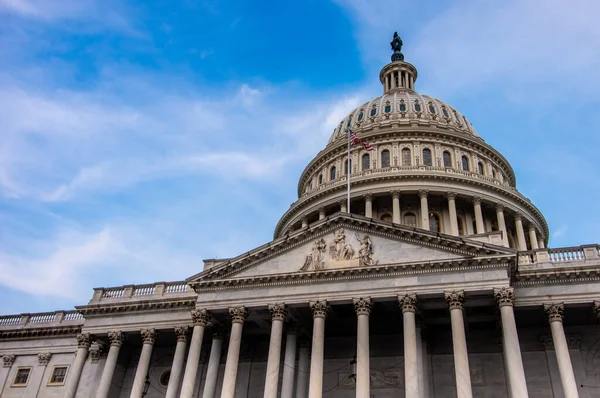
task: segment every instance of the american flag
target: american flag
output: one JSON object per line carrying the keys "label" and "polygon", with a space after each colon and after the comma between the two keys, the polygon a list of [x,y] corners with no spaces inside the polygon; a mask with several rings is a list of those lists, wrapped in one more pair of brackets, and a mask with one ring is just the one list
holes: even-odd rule
{"label": "american flag", "polygon": [[352,145],[353,144],[358,144],[362,145],[365,150],[370,151],[375,149],[370,145],[364,142],[359,138],[356,135],[353,131],[349,129],[350,137]]}

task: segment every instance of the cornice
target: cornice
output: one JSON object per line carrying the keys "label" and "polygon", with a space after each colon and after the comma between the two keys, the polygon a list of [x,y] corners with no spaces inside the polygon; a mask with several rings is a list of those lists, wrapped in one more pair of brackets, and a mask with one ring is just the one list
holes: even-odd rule
{"label": "cornice", "polygon": [[56,337],[71,336],[76,337],[81,331],[82,325],[74,325],[70,326],[63,326],[21,329],[15,330],[6,330],[0,331],[0,340],[14,339],[35,338]]}
{"label": "cornice", "polygon": [[[466,185],[483,188],[501,195],[527,209],[530,214],[535,218],[543,231],[545,237],[549,236],[549,231],[547,223],[541,212],[537,207],[514,188],[492,183],[486,180],[458,174],[448,174],[419,172],[418,174],[395,174],[392,172],[383,172],[379,173],[375,173],[351,179],[351,187],[357,187],[383,181],[414,180],[434,180],[454,182],[463,187]],[[346,179],[322,189],[293,203],[280,219],[277,224],[274,233],[275,238],[279,237],[284,227],[292,221],[296,221],[293,216],[302,215],[306,213],[311,204],[323,197],[338,193],[345,193],[347,188]],[[357,192],[353,197],[362,196],[365,192]],[[340,198],[335,198],[330,201],[334,202]],[[399,187],[393,187],[396,191]],[[393,170],[394,166],[389,169]]]}
{"label": "cornice", "polygon": [[600,267],[596,265],[597,266],[564,268],[556,268],[545,270],[535,270],[519,271],[514,274],[513,286],[528,286],[558,284],[574,284],[594,282],[600,281]]}
{"label": "cornice", "polygon": [[101,316],[105,314],[135,312],[155,312],[176,309],[187,309],[194,308],[196,301],[196,297],[186,298],[167,299],[163,297],[159,299],[151,301],[141,301],[129,302],[125,301],[114,303],[103,303],[91,305],[77,306],[76,309],[83,314],[86,318],[96,316]]}

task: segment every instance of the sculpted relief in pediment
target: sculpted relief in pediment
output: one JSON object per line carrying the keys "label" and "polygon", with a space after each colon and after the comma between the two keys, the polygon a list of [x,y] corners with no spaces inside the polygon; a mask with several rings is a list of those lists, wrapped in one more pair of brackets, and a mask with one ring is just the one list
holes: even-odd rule
{"label": "sculpted relief in pediment", "polygon": [[[339,229],[334,232],[333,236],[328,239],[329,245],[324,238],[319,238],[314,242],[310,252],[305,258],[304,264],[300,269],[300,271],[322,270],[326,269],[365,266],[375,265],[378,263],[373,258],[373,244],[371,238],[365,233],[361,238],[358,233],[355,233],[356,243],[352,242],[347,242],[346,234],[344,229]],[[358,249],[353,248],[357,245]]]}

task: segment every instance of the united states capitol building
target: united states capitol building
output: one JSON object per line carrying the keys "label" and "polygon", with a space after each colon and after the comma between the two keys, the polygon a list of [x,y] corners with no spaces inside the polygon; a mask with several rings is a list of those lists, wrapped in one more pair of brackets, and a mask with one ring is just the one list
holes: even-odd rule
{"label": "united states capitol building", "polygon": [[[479,397],[600,398],[600,245],[548,249],[549,226],[539,209],[516,189],[516,175],[506,158],[482,139],[466,117],[448,103],[416,92],[417,68],[403,59],[401,38],[394,36],[392,61],[378,74],[384,94],[357,107],[340,122],[326,145],[305,168],[298,181],[298,198],[275,225],[273,241],[229,259],[205,260],[203,270],[183,281],[95,288],[89,302],[64,311],[0,316],[0,397],[5,398],[128,398],[180,397],[185,398],[296,398]],[[354,144],[347,159],[349,129],[372,148]],[[350,202],[346,199],[348,178],[351,184]]]}

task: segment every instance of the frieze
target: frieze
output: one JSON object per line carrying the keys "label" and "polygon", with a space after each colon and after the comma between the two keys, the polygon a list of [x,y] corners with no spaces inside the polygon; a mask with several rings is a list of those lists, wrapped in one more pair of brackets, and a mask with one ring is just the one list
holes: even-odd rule
{"label": "frieze", "polygon": [[87,317],[96,315],[99,316],[106,314],[124,312],[156,312],[165,310],[194,308],[196,303],[196,297],[192,297],[188,299],[168,300],[136,302],[129,303],[125,301],[116,304],[114,303],[106,305],[102,304],[90,306],[78,306],[76,309]]}
{"label": "frieze", "polygon": [[0,332],[0,340],[7,339],[34,338],[38,338],[56,336],[75,336],[81,332],[81,326],[71,326],[67,327],[60,327],[40,328],[24,329],[5,331]]}

